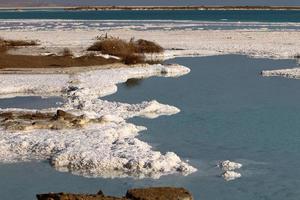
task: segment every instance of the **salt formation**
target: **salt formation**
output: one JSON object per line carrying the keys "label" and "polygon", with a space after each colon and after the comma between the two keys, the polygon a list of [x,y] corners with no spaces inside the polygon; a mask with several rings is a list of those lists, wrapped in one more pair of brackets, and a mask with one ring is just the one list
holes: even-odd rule
{"label": "salt formation", "polygon": [[217,165],[224,171],[222,175],[222,178],[223,176],[224,180],[229,181],[234,180],[241,177],[241,174],[237,172],[233,171],[242,167],[242,164],[234,162],[227,160],[224,161],[222,161]]}
{"label": "salt formation", "polygon": [[222,175],[222,178],[223,176],[224,180],[229,181],[231,181],[241,177],[241,174],[233,171],[225,171]]}
{"label": "salt formation", "polygon": [[232,162],[228,160],[220,162],[219,166],[220,166],[222,170],[226,171],[230,171],[241,168],[242,166],[242,164],[234,162]]}
{"label": "salt formation", "polygon": [[268,70],[262,71],[262,76],[268,77],[275,76],[279,76],[289,78],[299,79],[300,77],[300,68],[291,68],[293,69],[288,69],[272,70]]}
{"label": "salt formation", "polygon": [[[64,95],[66,102],[63,109],[71,119],[66,119],[72,124],[66,128],[54,129],[46,129],[42,127],[49,127],[49,123],[60,123],[48,118],[46,122],[39,122],[44,126],[32,126],[28,129],[16,130],[6,129],[3,125],[0,130],[0,162],[9,162],[26,161],[35,159],[42,160],[48,160],[55,169],[62,171],[68,171],[75,174],[91,177],[128,177],[142,178],[146,177],[157,178],[163,175],[178,173],[186,175],[196,171],[194,167],[183,161],[173,152],[162,153],[153,150],[150,145],[136,138],[140,132],[147,128],[128,123],[126,119],[136,116],[154,118],[163,115],[170,115],[179,112],[178,108],[172,106],[161,104],[155,100],[138,104],[131,104],[101,100],[99,97],[116,92],[117,88],[116,84],[124,82],[131,78],[143,78],[151,76],[179,76],[189,72],[188,68],[178,65],[155,65],[130,68],[115,68],[76,73],[71,75],[46,74],[38,75],[31,74],[5,75],[0,75],[1,84],[0,95],[12,95],[18,93],[29,95],[41,94],[46,95],[54,93]],[[0,109],[0,113],[9,112],[25,112],[29,113],[34,111],[18,109]],[[77,128],[78,124],[73,122],[72,118],[84,120],[84,127],[82,121],[78,121],[81,128]],[[39,112],[56,113],[54,109],[47,109]]]}

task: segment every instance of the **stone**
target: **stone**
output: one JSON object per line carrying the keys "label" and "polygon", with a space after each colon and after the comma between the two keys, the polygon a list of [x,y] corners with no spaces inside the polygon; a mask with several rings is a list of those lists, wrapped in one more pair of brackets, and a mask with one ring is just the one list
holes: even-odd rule
{"label": "stone", "polygon": [[133,200],[193,200],[192,194],[187,190],[183,188],[163,187],[154,187],[152,188],[132,189],[128,190],[126,196],[126,198]]}
{"label": "stone", "polygon": [[58,193],[51,193],[47,194],[39,194],[36,196],[38,200],[127,200],[124,198],[112,197],[103,195],[103,193],[97,194],[76,194]]}

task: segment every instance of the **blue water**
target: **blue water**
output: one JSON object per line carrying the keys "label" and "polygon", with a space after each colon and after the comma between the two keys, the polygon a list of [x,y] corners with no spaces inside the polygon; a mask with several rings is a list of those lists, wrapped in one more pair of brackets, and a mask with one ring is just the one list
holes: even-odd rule
{"label": "blue water", "polygon": [[228,11],[220,10],[201,10],[187,11],[183,10],[169,11],[123,11],[66,11],[59,9],[52,9],[48,10],[34,10],[12,11],[0,11],[0,19],[65,19],[88,20],[182,20],[205,21],[220,21],[227,20],[232,22],[236,22],[240,21],[245,22],[300,22],[300,11],[264,11],[238,10],[234,11],[226,10]]}
{"label": "blue water", "polygon": [[[53,192],[89,192],[94,193],[101,189],[108,194],[123,195],[128,188],[147,186],[172,186],[185,187],[192,192],[196,200],[298,200],[300,195],[300,161],[299,157],[300,149],[300,94],[299,90],[300,80],[295,80],[276,77],[268,78],[259,75],[262,70],[297,66],[294,60],[283,60],[257,59],[234,55],[197,58],[178,58],[167,62],[183,64],[191,68],[191,73],[185,76],[177,78],[151,78],[129,84],[119,84],[119,92],[104,99],[133,103],[155,99],[162,103],[173,105],[181,109],[178,115],[160,117],[154,120],[139,118],[130,119],[134,124],[147,126],[148,130],[142,133],[140,138],[149,143],[157,150],[162,152],[174,151],[183,159],[189,159],[191,164],[197,167],[199,171],[186,177],[178,175],[165,176],[158,180],[146,179],[147,180],[86,178],[65,173],[58,172],[51,168],[47,162],[36,162],[17,164],[0,164],[0,194],[3,199],[26,200],[33,200],[36,193]],[[215,166],[218,161],[228,159],[240,162],[244,165],[240,171],[242,178],[226,183],[220,176],[220,170]]]}
{"label": "blue water", "polygon": [[43,98],[39,96],[28,96],[30,97],[24,96],[26,97],[18,97],[6,98],[0,99],[0,107],[1,109],[12,108],[34,109],[41,109],[49,107],[58,107],[63,103],[63,99],[60,97],[53,97]]}

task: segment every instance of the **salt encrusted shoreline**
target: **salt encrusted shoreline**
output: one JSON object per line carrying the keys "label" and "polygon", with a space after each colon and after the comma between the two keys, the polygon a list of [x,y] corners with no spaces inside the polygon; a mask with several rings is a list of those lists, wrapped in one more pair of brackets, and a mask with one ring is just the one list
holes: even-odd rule
{"label": "salt encrusted shoreline", "polygon": [[[126,119],[136,116],[154,118],[163,115],[170,115],[178,113],[179,109],[172,106],[160,104],[156,101],[144,102],[135,105],[125,103],[104,101],[98,98],[118,91],[116,84],[124,82],[131,78],[144,78],[152,76],[179,76],[188,73],[189,69],[179,65],[154,65],[131,68],[122,68],[100,69],[95,68],[91,71],[77,71],[73,73],[67,73],[35,74],[34,72],[25,74],[0,74],[0,82],[2,86],[0,90],[0,97],[23,95],[37,95],[44,96],[61,95],[66,99],[66,103],[62,109],[77,115],[84,115],[91,119],[101,117],[104,123],[88,125],[81,130],[73,129],[53,131],[49,130],[33,130],[22,132],[14,132],[1,129],[0,142],[0,162],[13,162],[37,159],[47,159],[56,169],[86,176],[117,177],[136,177],[140,178],[147,177],[158,178],[163,175],[178,173],[187,174],[197,171],[194,167],[183,161],[174,153],[170,152],[165,154],[153,150],[150,145],[136,138],[139,132],[146,128],[127,123]],[[108,31],[109,35],[130,39],[133,35],[137,38],[146,38],[161,44],[167,51],[162,55],[155,55],[165,59],[180,56],[202,56],[232,54],[242,54],[259,57],[284,58],[293,58],[300,50],[299,32],[293,31],[232,30],[209,30],[147,31],[121,30]],[[85,31],[80,30],[55,32],[51,31],[42,31],[34,32],[25,30],[21,31],[0,31],[2,37],[10,39],[35,39],[40,41],[41,47],[31,49],[31,53],[45,53],[49,51],[59,52],[63,48],[67,46],[77,55],[81,55],[87,47],[95,41],[96,36],[107,33],[93,30]],[[28,47],[25,51],[19,50],[10,53],[26,53]],[[223,177],[238,176],[230,172]],[[264,76],[273,73],[263,72]],[[286,70],[284,74],[292,74]]]}
{"label": "salt encrusted shoreline", "polygon": [[[300,53],[300,32],[287,30],[281,31],[272,31],[255,29],[243,30],[171,30],[173,31],[162,30],[140,31],[119,29],[108,31],[86,30],[60,31],[26,31],[26,26],[23,30],[11,32],[12,31],[0,31],[0,35],[5,38],[14,39],[36,39],[40,41],[42,47],[46,47],[51,51],[59,51],[66,46],[70,48],[76,55],[80,55],[85,49],[95,41],[96,36],[107,34],[113,36],[120,37],[124,39],[129,39],[133,37],[138,38],[146,38],[149,40],[154,41],[163,46],[166,50],[163,58],[169,58],[181,56],[207,56],[214,55],[237,54],[242,54],[257,57],[263,57],[289,59]],[[38,50],[43,52],[43,49]]]}
{"label": "salt encrusted shoreline", "polygon": [[271,70],[268,70],[262,71],[262,76],[268,77],[277,76],[283,77],[296,79],[300,79],[300,68],[298,67],[289,69]]}
{"label": "salt encrusted shoreline", "polygon": [[[70,75],[50,74],[37,75],[31,74],[0,75],[1,87],[0,94],[14,94],[41,95],[46,96],[54,93],[63,95],[67,101],[62,109],[77,115],[84,115],[90,119],[101,117],[101,123],[88,125],[82,129],[44,130],[12,131],[1,128],[0,143],[0,162],[9,162],[25,161],[34,159],[43,160],[48,159],[52,166],[61,171],[68,171],[72,173],[90,177],[129,177],[142,178],[147,177],[158,178],[163,175],[176,173],[189,174],[196,171],[196,169],[180,159],[175,153],[169,151],[165,154],[152,150],[152,147],[136,138],[139,132],[147,128],[128,123],[126,119],[136,116],[154,118],[163,115],[170,115],[178,113],[179,109],[175,107],[161,104],[156,101],[144,102],[140,104],[130,104],[105,101],[98,98],[116,92],[117,84],[132,78],[145,78],[151,76],[178,76],[189,73],[189,69],[179,65],[158,65],[113,69],[87,71]],[[1,111],[15,111],[15,109],[6,109]]]}

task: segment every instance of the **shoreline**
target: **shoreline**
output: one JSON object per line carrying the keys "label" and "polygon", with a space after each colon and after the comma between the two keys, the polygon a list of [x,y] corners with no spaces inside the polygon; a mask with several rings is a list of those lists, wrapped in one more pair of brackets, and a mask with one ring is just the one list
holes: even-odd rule
{"label": "shoreline", "polygon": [[[57,31],[33,31],[25,29],[21,31],[0,31],[0,35],[5,38],[14,40],[19,39],[25,39],[40,40],[40,51],[43,52],[48,48],[52,51],[59,51],[66,46],[70,48],[75,55],[81,55],[82,51],[95,42],[97,36],[107,34],[114,37],[120,37],[121,39],[128,40],[133,37],[138,38],[146,38],[161,45],[165,50],[164,54],[160,55],[163,59],[186,56],[210,56],[215,55],[238,54],[264,58],[268,57],[282,59],[293,59],[296,55],[300,53],[300,42],[298,39],[300,36],[300,31],[287,31],[269,30],[267,31],[258,29],[246,30],[161,30],[147,30],[143,31],[118,29],[106,31],[91,30]],[[22,54],[27,53],[20,49],[10,53]]]}
{"label": "shoreline", "polygon": [[[34,130],[12,132],[1,127],[0,148],[0,160],[4,162],[14,162],[18,160],[29,161],[32,157],[42,160],[48,160],[53,167],[59,171],[68,171],[74,174],[89,177],[97,177],[112,178],[116,177],[151,178],[156,179],[161,176],[178,173],[182,175],[187,175],[198,171],[189,162],[182,159],[172,152],[160,152],[147,143],[136,137],[147,128],[126,122],[133,117],[156,118],[160,116],[177,114],[180,110],[173,106],[159,103],[155,100],[142,102],[138,104],[131,104],[106,101],[99,98],[117,92],[117,84],[125,82],[129,79],[136,78],[147,78],[153,76],[174,77],[183,76],[191,71],[187,68],[178,64],[168,65],[156,64],[134,68],[129,67],[104,69],[67,74],[2,74],[0,80],[3,86],[0,90],[1,95],[39,95],[43,96],[58,94],[67,101],[60,109],[75,116],[87,116],[82,120],[100,120],[98,124],[90,124],[81,129],[61,130]],[[300,51],[299,39],[299,32],[295,31],[288,32],[264,31],[202,31],[185,31],[137,31],[120,29],[109,31],[108,35],[127,40],[133,37],[140,38],[146,38],[159,44],[165,49],[169,49],[164,55],[164,59],[182,56],[201,56],[235,54],[242,54],[252,56],[280,58],[290,58]],[[85,48],[92,44],[98,36],[107,32],[91,31],[72,31],[55,32],[51,31],[28,31],[16,32],[0,31],[1,35],[8,39],[31,39],[38,40],[43,48],[61,49],[66,46],[73,50]],[[40,110],[10,109],[0,109],[0,113],[6,111],[35,112]],[[240,176],[239,174],[225,174],[230,178]],[[58,109],[47,109],[53,112]],[[183,50],[172,50],[174,48]]]}
{"label": "shoreline", "polygon": [[0,10],[28,10],[32,9],[36,10],[43,9],[63,9],[67,11],[82,10],[82,11],[87,10],[142,10],[300,10],[300,6],[214,6],[198,5],[194,5],[192,6],[31,6],[18,6],[6,7],[4,6],[0,7]]}

